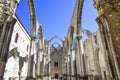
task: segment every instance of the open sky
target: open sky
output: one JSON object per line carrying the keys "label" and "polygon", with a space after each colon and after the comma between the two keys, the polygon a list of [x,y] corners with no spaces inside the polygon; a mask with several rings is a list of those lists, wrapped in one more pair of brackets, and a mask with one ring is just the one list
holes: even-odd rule
{"label": "open sky", "polygon": [[[47,39],[49,39],[53,37],[54,36],[58,36],[62,38],[63,40],[64,38],[67,34],[70,23],[72,16],[73,11],[75,4],[76,0],[34,0],[35,2],[35,7],[37,18],[39,22],[42,26],[43,32],[44,37]],[[92,32],[96,31],[98,27],[97,22],[96,24],[95,20],[97,17],[98,16],[97,13],[96,9],[94,8],[92,0],[85,0],[84,3],[82,18],[82,27],[91,31]],[[16,11],[16,13],[18,17],[22,23],[29,33],[30,33],[30,18],[28,4],[28,0],[20,0],[20,2]]]}

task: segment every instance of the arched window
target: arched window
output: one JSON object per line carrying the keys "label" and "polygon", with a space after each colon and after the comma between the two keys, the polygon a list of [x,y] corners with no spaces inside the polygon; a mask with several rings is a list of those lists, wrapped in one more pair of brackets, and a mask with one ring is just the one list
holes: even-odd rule
{"label": "arched window", "polygon": [[54,66],[57,67],[58,67],[58,62],[54,62]]}
{"label": "arched window", "polygon": [[18,36],[19,36],[17,32],[15,38],[15,43],[19,42],[18,41]]}
{"label": "arched window", "polygon": [[28,51],[29,45],[27,45],[27,47],[26,51]]}

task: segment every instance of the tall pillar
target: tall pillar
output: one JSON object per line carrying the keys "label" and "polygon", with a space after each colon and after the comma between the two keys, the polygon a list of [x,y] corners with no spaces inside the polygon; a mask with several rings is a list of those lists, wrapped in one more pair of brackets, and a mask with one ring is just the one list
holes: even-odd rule
{"label": "tall pillar", "polygon": [[76,3],[77,8],[77,12],[76,17],[77,15],[76,24],[77,22],[76,27],[76,34],[77,48],[76,58],[77,66],[77,71],[78,77],[77,75],[78,79],[79,80],[83,80],[82,76],[83,78],[83,64],[81,63],[83,63],[82,59],[82,55],[81,44],[81,37],[82,39],[81,34],[81,25],[82,15],[82,11],[84,0],[77,0],[77,5]]}
{"label": "tall pillar", "polygon": [[75,71],[76,73],[75,68],[76,70],[75,63],[75,48],[72,48],[71,51],[71,59],[70,57],[71,63],[71,80],[75,80],[75,74],[76,76]]}
{"label": "tall pillar", "polygon": [[9,47],[10,43],[13,30],[14,26],[14,25],[16,21],[13,17],[9,16],[9,17],[5,23],[3,27],[3,29],[0,41],[0,80],[3,80],[4,73],[5,67],[7,60],[8,53],[9,51]]}
{"label": "tall pillar", "polygon": [[[7,19],[8,20],[9,20],[8,17],[13,15],[14,14],[18,4],[20,0],[0,0],[0,40],[1,38],[1,37],[3,29],[3,25],[7,23],[5,23]],[[0,52],[0,54],[1,54],[1,53]]]}
{"label": "tall pillar", "polygon": [[70,55],[68,53],[67,58],[67,80],[70,80]]}
{"label": "tall pillar", "polygon": [[12,34],[12,33],[14,26],[14,25],[16,21],[12,16],[13,15],[18,4],[19,0],[0,0],[0,78],[1,76],[0,80],[2,80],[3,76],[6,63],[7,59],[8,52],[9,50],[9,46]]}
{"label": "tall pillar", "polygon": [[33,64],[31,62],[31,56],[34,52],[35,41],[36,35],[36,25],[37,21],[36,23],[36,17],[34,5],[34,0],[28,0],[28,3],[30,11],[30,16],[31,26],[31,30],[30,37],[31,35],[30,48],[29,57],[28,62],[29,60],[28,65],[28,69],[27,76],[26,80],[28,80],[28,79],[33,77],[33,74],[30,73],[33,72],[33,69],[30,68],[33,68],[29,65]]}
{"label": "tall pillar", "polygon": [[[36,43],[36,71],[35,69],[36,73],[36,80],[39,80],[40,76],[40,52],[41,52],[39,48],[39,43]],[[38,40],[38,42],[39,42],[39,41]]]}
{"label": "tall pillar", "polygon": [[77,47],[76,51],[77,50],[76,54],[76,58],[77,70],[77,76],[78,74],[77,78],[79,78],[76,80],[82,80],[83,74],[83,63],[82,56],[81,45],[81,41],[80,43],[81,39],[81,36],[77,36],[76,40],[77,38],[77,45],[76,49]]}
{"label": "tall pillar", "polygon": [[100,29],[100,31],[104,45],[105,46],[108,57],[109,63],[111,70],[111,71],[113,78],[120,79],[120,40],[119,42],[120,38],[120,33],[119,35],[120,31],[120,0],[94,0],[94,3],[99,15],[99,17],[97,19],[98,24]]}

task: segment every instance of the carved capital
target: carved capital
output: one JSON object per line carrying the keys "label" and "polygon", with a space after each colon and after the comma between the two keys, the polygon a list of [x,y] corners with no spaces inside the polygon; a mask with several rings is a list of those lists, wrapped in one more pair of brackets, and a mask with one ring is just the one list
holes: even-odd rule
{"label": "carved capital", "polygon": [[1,0],[0,3],[0,24],[4,24],[5,20],[7,19],[9,15],[13,15],[18,4],[18,0]]}
{"label": "carved capital", "polygon": [[82,36],[78,35],[76,37],[77,40],[81,40],[82,38]]}

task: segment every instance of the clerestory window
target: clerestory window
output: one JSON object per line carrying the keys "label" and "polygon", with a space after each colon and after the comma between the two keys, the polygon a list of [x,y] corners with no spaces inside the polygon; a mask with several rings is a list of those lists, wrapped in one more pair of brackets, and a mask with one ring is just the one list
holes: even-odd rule
{"label": "clerestory window", "polygon": [[17,32],[15,38],[15,43],[17,43],[18,42],[18,38],[19,34]]}
{"label": "clerestory window", "polygon": [[54,66],[58,67],[56,66],[58,66],[58,62],[54,62]]}

